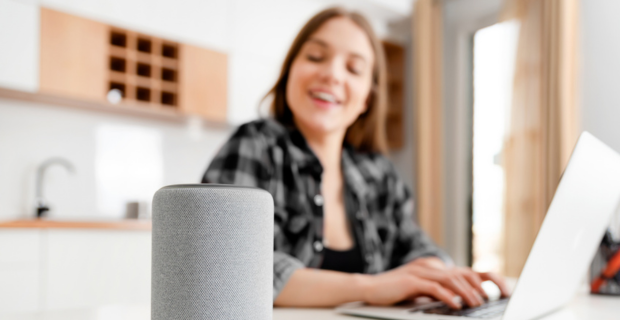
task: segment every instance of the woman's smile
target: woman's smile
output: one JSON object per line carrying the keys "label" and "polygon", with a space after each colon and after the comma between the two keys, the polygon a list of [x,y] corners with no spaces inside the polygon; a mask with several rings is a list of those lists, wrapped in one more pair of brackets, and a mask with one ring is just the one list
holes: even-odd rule
{"label": "woman's smile", "polygon": [[309,97],[318,108],[328,110],[343,106],[342,105],[342,99],[339,98],[329,90],[321,89],[313,89],[309,91]]}

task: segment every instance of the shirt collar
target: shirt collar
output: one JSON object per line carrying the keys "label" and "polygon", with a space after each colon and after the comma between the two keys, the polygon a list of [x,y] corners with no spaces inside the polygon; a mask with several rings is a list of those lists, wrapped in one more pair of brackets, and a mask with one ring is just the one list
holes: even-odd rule
{"label": "shirt collar", "polygon": [[[349,144],[345,141],[343,144],[342,155],[342,166],[344,182],[352,191],[358,199],[365,199],[368,192],[368,186],[366,180],[359,167],[360,164],[355,161],[355,152],[354,147]],[[316,171],[319,175],[322,174],[323,169],[318,158],[311,149],[302,133],[294,126],[286,127],[291,144],[289,151],[294,162],[297,163],[300,169],[308,169]]]}
{"label": "shirt collar", "polygon": [[362,174],[359,169],[359,164],[355,162],[355,151],[352,146],[345,142],[343,147],[342,160],[342,167],[344,179],[347,185],[353,192],[359,200],[365,199],[368,192],[368,186],[366,180]]}
{"label": "shirt collar", "polygon": [[308,145],[306,139],[296,127],[292,126],[287,128],[291,144],[289,151],[292,159],[298,166],[302,170],[306,169],[314,171],[318,174],[322,174],[323,170],[322,166],[318,158]]}

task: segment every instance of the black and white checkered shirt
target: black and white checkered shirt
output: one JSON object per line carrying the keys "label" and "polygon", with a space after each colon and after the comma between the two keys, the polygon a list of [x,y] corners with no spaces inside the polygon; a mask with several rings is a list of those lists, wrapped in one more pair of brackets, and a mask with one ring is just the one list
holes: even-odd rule
{"label": "black and white checkered shirt", "polygon": [[[271,119],[263,119],[242,125],[216,155],[203,177],[202,183],[232,184],[257,187],[269,191],[274,199],[274,221],[275,225],[274,240],[274,300],[278,295],[293,272],[303,267],[318,268],[322,262],[323,214],[321,188],[322,167],[318,159],[310,149],[301,133],[296,128],[288,128]],[[342,163],[345,187],[345,207],[355,242],[360,246],[365,262],[364,269],[366,273],[377,273],[393,268],[420,257],[437,256],[449,262],[449,259],[413,221],[413,204],[410,192],[398,175],[390,161],[380,154],[357,153],[350,145],[343,146]]]}

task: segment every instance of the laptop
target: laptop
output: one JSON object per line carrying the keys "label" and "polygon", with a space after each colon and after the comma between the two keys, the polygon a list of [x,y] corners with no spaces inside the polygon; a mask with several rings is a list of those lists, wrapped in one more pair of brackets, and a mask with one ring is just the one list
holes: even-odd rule
{"label": "laptop", "polygon": [[620,155],[586,131],[580,137],[561,179],[540,230],[512,295],[509,299],[494,301],[479,307],[453,311],[441,303],[436,303],[428,307],[407,305],[387,307],[370,306],[360,303],[347,304],[337,308],[336,312],[344,314],[381,319],[427,319],[431,320],[470,319],[474,318],[512,320],[526,320],[540,318],[561,308],[571,301],[579,288],[620,199]]}

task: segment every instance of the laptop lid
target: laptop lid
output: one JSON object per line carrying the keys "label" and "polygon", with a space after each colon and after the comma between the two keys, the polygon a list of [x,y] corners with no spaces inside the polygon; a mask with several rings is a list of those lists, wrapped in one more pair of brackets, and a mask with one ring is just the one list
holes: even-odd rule
{"label": "laptop lid", "polygon": [[611,218],[617,207],[620,197],[620,155],[590,134],[585,131],[580,137],[561,179],[555,194],[504,315],[502,320],[521,320],[538,318],[566,305],[574,296],[584,277]]}

